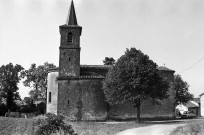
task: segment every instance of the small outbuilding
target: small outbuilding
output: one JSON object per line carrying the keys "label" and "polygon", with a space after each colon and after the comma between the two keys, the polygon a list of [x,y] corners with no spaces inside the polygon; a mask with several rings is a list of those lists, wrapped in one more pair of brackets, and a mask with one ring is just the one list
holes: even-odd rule
{"label": "small outbuilding", "polygon": [[189,101],[189,102],[185,104],[181,104],[177,106],[176,105],[176,110],[178,110],[180,114],[182,114],[186,111],[190,111],[191,112],[197,116],[200,116],[200,106],[198,102],[200,100],[196,100],[198,99],[197,97],[195,102],[195,100]]}

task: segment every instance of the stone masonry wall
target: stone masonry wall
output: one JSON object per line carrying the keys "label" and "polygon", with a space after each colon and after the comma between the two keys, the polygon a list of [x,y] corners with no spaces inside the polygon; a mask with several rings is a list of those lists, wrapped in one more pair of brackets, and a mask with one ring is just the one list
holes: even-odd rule
{"label": "stone masonry wall", "polygon": [[[80,73],[80,43],[81,27],[76,27],[64,26],[60,26],[61,41],[60,45],[60,49],[59,66],[59,76],[75,76],[79,77]],[[70,31],[73,35],[73,43],[69,44],[68,41],[68,33],[70,33]]]}
{"label": "stone masonry wall", "polygon": [[58,114],[61,114],[67,117],[72,120],[105,120],[107,116],[107,105],[105,101],[104,102],[105,98],[103,93],[101,79],[82,79],[78,80],[59,80],[59,88],[58,109]]}

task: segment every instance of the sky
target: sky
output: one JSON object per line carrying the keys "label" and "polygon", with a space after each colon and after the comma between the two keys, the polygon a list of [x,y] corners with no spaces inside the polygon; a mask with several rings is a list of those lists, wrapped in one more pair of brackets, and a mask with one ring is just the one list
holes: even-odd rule
{"label": "sky", "polygon": [[[126,48],[136,47],[146,54],[155,62],[160,66],[165,66],[170,69],[175,70],[175,74],[180,74],[183,79],[190,85],[189,90],[197,98],[204,90],[204,28],[204,0],[74,0],[74,2],[78,25],[82,26],[81,45],[81,64],[94,65],[101,65],[105,57],[112,57],[117,60],[125,52]],[[59,49],[60,41],[59,26],[65,24],[71,0],[0,0],[0,65],[5,65],[11,62],[14,64],[19,64],[27,70],[33,62],[40,66],[45,62],[53,63],[58,66],[59,64]],[[28,96],[29,88],[24,87],[22,83],[18,86],[22,98]]]}

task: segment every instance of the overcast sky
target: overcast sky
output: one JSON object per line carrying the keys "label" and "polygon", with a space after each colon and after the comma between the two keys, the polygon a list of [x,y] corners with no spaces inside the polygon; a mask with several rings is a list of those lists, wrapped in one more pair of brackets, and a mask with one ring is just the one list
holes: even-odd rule
{"label": "overcast sky", "polygon": [[[112,57],[117,60],[123,54],[126,48],[134,47],[146,54],[155,62],[160,66],[165,66],[176,71],[176,74],[180,74],[185,81],[190,85],[189,89],[196,97],[200,94],[204,92],[204,59],[203,61],[204,53],[204,0],[74,0],[75,7],[78,23],[82,27],[81,44],[81,64],[90,64],[94,65],[103,64],[102,61],[105,57]],[[53,63],[58,66],[59,60],[59,49],[60,41],[59,26],[65,23],[71,0],[0,0],[0,65],[11,63],[22,65],[27,70],[33,62],[40,66],[45,62]],[[22,97],[26,96],[29,90],[20,84],[20,93]]]}

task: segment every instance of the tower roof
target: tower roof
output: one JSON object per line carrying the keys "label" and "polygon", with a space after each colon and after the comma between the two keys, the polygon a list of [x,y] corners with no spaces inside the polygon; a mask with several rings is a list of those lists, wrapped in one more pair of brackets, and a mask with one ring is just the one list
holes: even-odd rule
{"label": "tower roof", "polygon": [[71,2],[71,4],[69,10],[68,17],[67,15],[66,25],[78,25],[77,22],[77,20],[74,6],[73,0]]}

